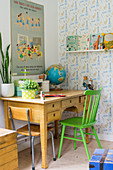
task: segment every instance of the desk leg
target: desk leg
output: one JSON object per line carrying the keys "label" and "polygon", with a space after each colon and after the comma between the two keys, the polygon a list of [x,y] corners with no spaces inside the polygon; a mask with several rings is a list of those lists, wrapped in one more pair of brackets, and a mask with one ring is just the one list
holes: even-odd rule
{"label": "desk leg", "polygon": [[[89,135],[86,134],[86,137],[85,137],[87,145],[89,142]],[[86,128],[85,131],[87,133],[89,133],[89,128]]]}
{"label": "desk leg", "polygon": [[7,129],[11,129],[11,119],[10,121],[9,116],[8,112],[9,114],[8,105],[8,101],[4,101],[4,109],[5,123],[5,128]]}
{"label": "desk leg", "polygon": [[59,135],[58,130],[58,122],[60,121],[56,120],[55,123],[55,139],[57,139]]}
{"label": "desk leg", "polygon": [[41,111],[40,118],[40,125],[41,139],[41,143],[42,157],[42,168],[44,169],[48,168],[47,159],[47,122],[46,117],[44,111],[44,109],[42,113]]}

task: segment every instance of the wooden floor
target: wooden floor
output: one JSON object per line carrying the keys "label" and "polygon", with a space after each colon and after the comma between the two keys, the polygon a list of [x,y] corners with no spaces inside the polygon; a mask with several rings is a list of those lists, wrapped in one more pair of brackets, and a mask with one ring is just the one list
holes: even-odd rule
{"label": "wooden floor", "polygon": [[[61,156],[61,158],[59,159],[57,158],[59,145],[59,141],[60,139],[55,140],[55,144],[56,156],[57,160],[54,162],[52,159],[52,150],[51,139],[49,139],[48,142],[48,170],[88,170],[88,161],[84,147],[82,142],[77,142],[77,148],[74,152],[73,145],[73,141],[65,139],[63,145]],[[32,166],[30,151],[31,150],[27,149],[26,150],[19,152],[19,170],[31,170]],[[42,170],[41,165],[41,151],[40,144],[36,145],[35,146],[35,164],[36,170]],[[99,147],[98,146],[95,140],[93,139],[88,145],[90,155],[92,155],[95,149]],[[108,149],[113,149],[113,142],[101,141],[101,144],[103,148]]]}

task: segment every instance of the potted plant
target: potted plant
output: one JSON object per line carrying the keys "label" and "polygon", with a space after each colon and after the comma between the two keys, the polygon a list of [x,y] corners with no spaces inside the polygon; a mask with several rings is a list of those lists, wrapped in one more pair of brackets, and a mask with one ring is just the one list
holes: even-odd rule
{"label": "potted plant", "polygon": [[0,72],[1,78],[3,83],[1,85],[1,95],[5,97],[10,97],[14,96],[14,83],[11,82],[11,65],[10,61],[11,61],[9,58],[9,52],[10,44],[7,46],[6,51],[6,56],[4,53],[2,49],[2,37],[0,32],[0,50],[2,58]]}
{"label": "potted plant", "polygon": [[20,88],[22,91],[22,99],[32,99],[36,98],[36,91],[39,92],[39,84],[34,81],[33,81],[29,79],[29,80],[24,81],[20,84]]}

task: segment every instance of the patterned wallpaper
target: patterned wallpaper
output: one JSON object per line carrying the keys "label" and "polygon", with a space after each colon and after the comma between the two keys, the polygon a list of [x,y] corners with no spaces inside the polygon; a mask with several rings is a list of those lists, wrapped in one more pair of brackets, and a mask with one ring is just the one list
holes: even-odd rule
{"label": "patterned wallpaper", "polygon": [[66,52],[66,37],[70,35],[80,35],[98,33],[102,33],[102,32],[106,33],[113,32],[113,0],[58,0],[58,41],[59,57],[59,61],[65,68],[67,73],[67,77],[65,82],[62,86],[63,88],[76,89],[84,89],[82,83],[83,85],[83,76],[88,76],[89,79],[92,78],[96,90],[101,86],[103,88],[99,107],[97,117],[97,128],[98,134],[103,135],[102,139],[109,138],[107,139],[113,140],[113,115],[112,117],[113,109],[113,51],[106,52],[102,52],[70,53]]}

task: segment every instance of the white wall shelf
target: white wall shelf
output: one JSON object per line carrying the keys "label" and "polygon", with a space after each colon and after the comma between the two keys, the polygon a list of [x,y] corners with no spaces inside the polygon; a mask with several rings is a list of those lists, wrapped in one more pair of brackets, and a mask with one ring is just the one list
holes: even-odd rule
{"label": "white wall shelf", "polygon": [[[79,53],[82,52],[80,53],[87,52],[104,52],[106,50],[102,49],[98,49],[100,50],[83,50],[71,51],[67,51],[65,52],[72,53]],[[110,49],[110,51],[113,51],[113,49]],[[108,49],[108,51],[109,51],[109,50]]]}

